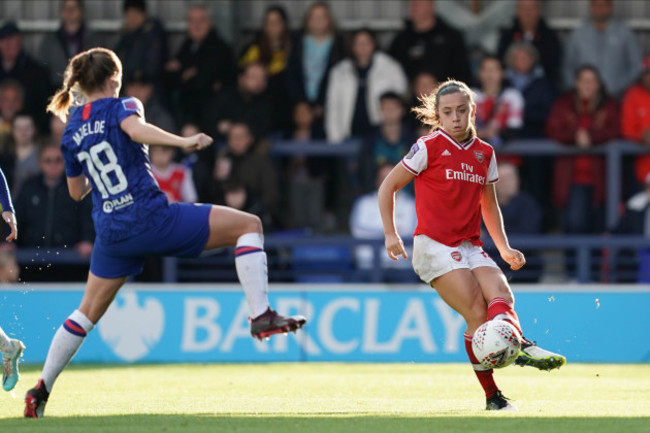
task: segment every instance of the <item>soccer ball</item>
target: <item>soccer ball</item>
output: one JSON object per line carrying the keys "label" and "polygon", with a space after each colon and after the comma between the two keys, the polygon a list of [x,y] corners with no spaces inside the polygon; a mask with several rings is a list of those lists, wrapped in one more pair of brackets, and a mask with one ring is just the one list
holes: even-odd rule
{"label": "soccer ball", "polygon": [[481,325],[475,332],[472,341],[472,348],[476,357],[483,366],[489,369],[502,368],[512,364],[517,357],[521,347],[521,337],[515,327],[511,324],[502,320],[491,320]]}

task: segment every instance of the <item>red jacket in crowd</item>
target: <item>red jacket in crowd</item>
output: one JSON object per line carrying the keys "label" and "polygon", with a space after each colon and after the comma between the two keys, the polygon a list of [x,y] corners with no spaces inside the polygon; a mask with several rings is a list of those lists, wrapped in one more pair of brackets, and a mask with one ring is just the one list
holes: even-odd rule
{"label": "red jacket in crowd", "polygon": [[[594,108],[586,111],[582,107],[576,97],[574,92],[569,92],[558,99],[555,103],[547,120],[546,131],[548,137],[564,145],[576,146],[575,139],[577,131],[586,117],[587,129],[593,146],[601,145],[615,138],[620,136],[620,112],[618,104],[614,99],[608,96]],[[590,172],[591,183],[595,189],[594,200],[594,205],[599,205],[603,203],[605,188],[605,161],[603,157],[594,156],[580,157],[557,157],[555,165],[553,191],[553,203],[559,207],[564,207],[567,203],[570,187],[575,182],[576,168],[579,160],[588,161]]]}

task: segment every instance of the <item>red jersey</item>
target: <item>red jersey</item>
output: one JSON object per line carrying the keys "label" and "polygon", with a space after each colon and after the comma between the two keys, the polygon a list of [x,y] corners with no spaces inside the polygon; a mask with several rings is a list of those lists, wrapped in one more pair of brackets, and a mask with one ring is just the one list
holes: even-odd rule
{"label": "red jersey", "polygon": [[480,246],[481,199],[485,185],[498,181],[496,158],[493,147],[476,137],[463,145],[456,141],[445,130],[439,130],[431,134],[418,139],[409,152],[401,161],[401,165],[416,176],[414,183],[418,223],[414,235],[423,234],[447,246],[457,246],[464,240],[469,240],[472,244]]}
{"label": "red jersey", "polygon": [[186,167],[180,164],[172,163],[165,172],[160,171],[152,163],[152,171],[157,182],[160,188],[167,196],[169,202],[194,202],[197,200],[195,187],[194,186],[191,173]]}

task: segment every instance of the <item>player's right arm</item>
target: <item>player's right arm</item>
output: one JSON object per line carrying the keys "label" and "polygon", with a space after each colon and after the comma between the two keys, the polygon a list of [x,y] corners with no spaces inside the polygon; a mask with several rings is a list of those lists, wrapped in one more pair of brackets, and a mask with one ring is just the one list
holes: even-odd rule
{"label": "player's right arm", "polygon": [[213,139],[204,133],[200,133],[189,137],[182,137],[168,132],[148,123],[139,115],[134,114],[125,118],[121,121],[120,126],[123,131],[134,141],[151,145],[162,145],[178,147],[187,150],[201,150],[212,144]]}
{"label": "player's right arm", "polygon": [[81,174],[74,177],[66,177],[70,196],[76,201],[80,201],[91,191],[92,187],[85,175]]}
{"label": "player's right arm", "polygon": [[386,250],[390,258],[397,261],[400,254],[406,259],[408,258],[403,242],[397,231],[394,215],[395,197],[395,193],[412,181],[415,175],[407,170],[402,164],[397,164],[382,183],[379,189],[378,194],[379,207],[385,236],[385,244]]}

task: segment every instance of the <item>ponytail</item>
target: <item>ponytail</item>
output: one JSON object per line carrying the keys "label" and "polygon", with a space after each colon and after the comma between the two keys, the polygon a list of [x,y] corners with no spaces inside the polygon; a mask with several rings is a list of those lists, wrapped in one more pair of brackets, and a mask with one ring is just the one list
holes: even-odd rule
{"label": "ponytail", "polygon": [[117,74],[121,75],[122,67],[120,60],[113,51],[103,48],[93,48],[76,55],[69,61],[64,73],[63,85],[51,98],[46,110],[59,117],[62,121],[66,122],[69,108],[73,105],[81,105],[87,95],[101,89],[107,79]]}

